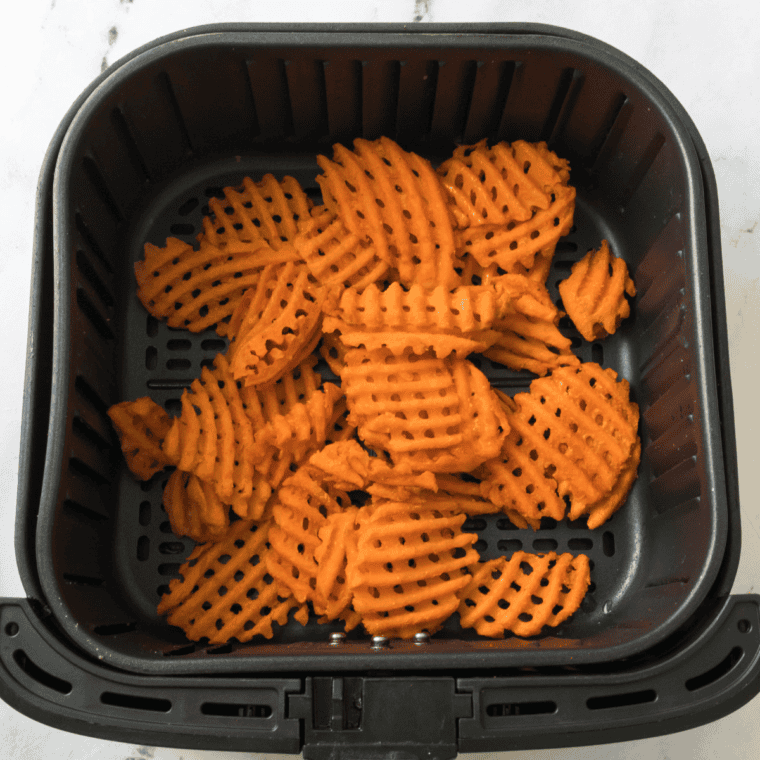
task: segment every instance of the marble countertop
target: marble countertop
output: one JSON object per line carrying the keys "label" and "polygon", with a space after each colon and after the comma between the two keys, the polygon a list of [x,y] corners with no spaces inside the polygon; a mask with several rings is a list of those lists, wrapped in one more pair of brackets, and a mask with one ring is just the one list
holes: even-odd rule
{"label": "marble countertop", "polygon": [[[13,530],[26,341],[36,182],[45,151],[56,127],[75,98],[105,68],[134,49],[164,34],[199,25],[224,21],[297,22],[454,22],[525,21],[554,24],[589,34],[622,50],[652,71],[673,92],[696,123],[711,155],[718,183],[731,364],[736,420],[742,518],[742,557],[732,592],[747,593],[760,589],[760,506],[751,478],[760,467],[760,406],[754,398],[760,362],[760,57],[760,5],[752,0],[736,0],[730,4],[679,0],[641,0],[635,4],[615,2],[557,3],[546,0],[457,0],[343,0],[331,2],[288,0],[192,0],[156,2],[149,0],[36,0],[15,4],[0,53],[5,78],[0,126],[0,206],[5,233],[0,260],[0,322],[3,326],[3,392],[0,411],[0,597],[24,596],[14,558]],[[684,733],[640,741],[574,749],[499,753],[504,758],[587,760],[598,758],[665,760],[717,757],[755,758],[760,747],[760,698],[720,721]],[[162,749],[103,741],[72,735],[31,721],[0,701],[0,743],[6,757],[57,760],[199,759],[252,757],[248,754]]]}

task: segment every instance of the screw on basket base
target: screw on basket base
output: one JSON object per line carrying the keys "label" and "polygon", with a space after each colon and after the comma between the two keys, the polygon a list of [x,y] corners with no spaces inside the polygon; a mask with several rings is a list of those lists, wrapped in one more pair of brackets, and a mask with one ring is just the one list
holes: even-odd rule
{"label": "screw on basket base", "polygon": [[329,645],[334,646],[339,646],[345,642],[346,634],[343,632],[334,632],[329,634]]}
{"label": "screw on basket base", "polygon": [[389,647],[389,639],[384,636],[373,636],[372,639],[371,648],[374,650],[379,650],[384,649]]}
{"label": "screw on basket base", "polygon": [[420,632],[415,634],[414,639],[414,644],[420,646],[425,645],[429,643],[429,634],[426,632]]}

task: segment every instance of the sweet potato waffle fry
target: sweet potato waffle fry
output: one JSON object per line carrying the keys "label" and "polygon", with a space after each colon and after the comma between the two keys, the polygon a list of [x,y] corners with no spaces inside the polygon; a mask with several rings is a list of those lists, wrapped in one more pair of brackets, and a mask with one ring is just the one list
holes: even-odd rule
{"label": "sweet potato waffle fry", "polygon": [[163,442],[172,425],[172,421],[168,414],[150,398],[145,397],[132,401],[125,401],[109,407],[108,414],[117,432],[125,460],[131,472],[140,480],[147,480],[173,462],[162,449]]}
{"label": "sweet potato waffle fry", "polygon": [[204,230],[200,238],[218,247],[227,245],[234,250],[238,244],[247,244],[261,242],[268,244],[273,250],[278,250],[288,241],[292,241],[298,231],[298,222],[308,219],[311,203],[296,180],[286,175],[280,183],[272,174],[266,174],[261,181],[255,183],[247,176],[239,187],[224,187],[222,199],[214,197],[209,200],[210,216],[205,216],[203,222]]}
{"label": "sweet potato waffle fry", "polygon": [[246,385],[257,385],[273,381],[312,352],[320,336],[321,305],[326,295],[326,289],[318,285],[303,262],[290,262],[280,265],[267,266],[262,272],[257,286],[242,299],[229,324],[235,337],[227,352],[234,379],[243,380]]}
{"label": "sweet potato waffle fry", "polygon": [[467,568],[478,563],[478,554],[472,547],[477,535],[460,532],[466,515],[450,515],[423,505],[391,502],[375,505],[365,521],[360,521],[356,532],[357,548],[355,562],[348,564],[348,578],[354,593],[353,608],[361,614],[364,626],[370,634],[408,638],[423,630],[434,633],[459,605],[457,594],[468,584]]}
{"label": "sweet potato waffle fry", "polygon": [[426,287],[455,287],[457,278],[454,268],[454,246],[451,212],[442,184],[429,162],[415,154],[404,151],[392,140],[382,137],[372,142],[362,139],[354,140],[354,152],[336,143],[332,162],[324,156],[318,156],[317,160],[324,173],[316,178],[322,189],[325,205],[338,215],[346,227],[361,239],[368,239],[374,246],[378,257],[396,270],[404,284],[418,283]]}
{"label": "sweet potato waffle fry", "polygon": [[614,256],[611,252],[607,241],[603,239],[600,249],[591,251],[579,261],[573,264],[570,276],[559,284],[559,290],[565,310],[577,329],[587,341],[599,340],[615,333],[621,323],[630,313],[630,306],[624,295],[635,296],[636,288],[628,273],[625,261]]}
{"label": "sweet potato waffle fry", "polygon": [[312,218],[301,225],[299,234],[294,241],[294,248],[305,262],[320,284],[329,288],[338,286],[355,288],[359,291],[389,275],[390,266],[377,255],[374,244],[348,230],[341,219],[326,206],[320,206],[313,209]]}
{"label": "sweet potato waffle fry", "polygon": [[300,606],[290,592],[267,572],[266,558],[269,553],[268,537],[271,523],[256,523],[241,520],[232,525],[221,541],[197,546],[179,570],[181,578],[172,579],[169,584],[169,592],[162,597],[158,607],[158,614],[166,614],[168,622],[183,629],[189,639],[197,641],[207,637],[210,644],[223,644],[234,638],[243,643],[259,634],[270,639],[273,635],[272,624],[286,625],[290,610]]}
{"label": "sweet potato waffle fry", "polygon": [[462,601],[459,607],[460,622],[463,628],[474,627],[479,634],[501,639],[507,630],[524,637],[538,635],[545,626],[557,627],[578,609],[590,582],[589,561],[585,555],[557,554],[553,552],[546,554],[529,554],[518,550],[509,561],[504,557],[488,561],[478,566],[469,577],[469,584],[459,595]]}
{"label": "sweet potato waffle fry", "polygon": [[458,255],[471,254],[484,268],[494,262],[509,273],[519,266],[531,268],[538,253],[552,255],[559,238],[568,234],[572,226],[575,206],[575,189],[569,186],[558,186],[553,193],[553,201],[547,209],[537,210],[530,220],[519,223],[512,221],[505,225],[482,224],[455,231],[454,236]]}
{"label": "sweet potato waffle fry", "polygon": [[[638,406],[630,401],[628,383],[624,380],[617,382],[616,372],[586,362],[579,367],[556,369],[550,377],[533,380],[530,392],[516,395],[512,401],[515,410],[508,414],[510,430],[499,457],[484,465],[483,495],[495,503],[520,513],[535,529],[543,516],[561,519],[565,516],[565,496],[570,502],[570,520],[588,514],[589,527],[596,527],[609,517],[622,503],[627,494],[625,483],[631,483],[630,468],[638,465],[637,450]],[[600,503],[600,509],[594,511],[594,506]]]}
{"label": "sweet potato waffle fry", "polygon": [[163,248],[147,243],[144,250],[144,259],[135,264],[135,274],[138,285],[137,296],[148,312],[158,319],[165,319],[170,327],[187,329],[192,332],[199,332],[213,325],[221,336],[228,336],[228,323],[246,291],[256,285],[265,266],[297,260],[298,254],[291,248],[276,252],[263,241],[256,241],[231,254],[227,246],[219,248],[204,241],[196,252],[191,245],[170,237]]}
{"label": "sweet potato waffle fry", "polygon": [[224,354],[218,354],[212,370],[204,366],[200,379],[196,379],[181,397],[182,413],[175,419],[164,441],[164,452],[181,471],[193,473],[201,480],[213,482],[218,496],[228,504],[234,498],[249,498],[252,493],[253,471],[253,428]]}
{"label": "sweet potato waffle fry", "polygon": [[319,532],[330,515],[340,513],[351,504],[347,494],[325,483],[325,473],[317,467],[307,463],[286,479],[277,491],[273,514],[275,524],[270,533],[271,553],[267,557],[267,565],[269,572],[291,591],[299,602],[315,601],[316,583],[318,568],[315,558],[315,551],[320,546]]}
{"label": "sweet potato waffle fry", "polygon": [[338,331],[343,344],[351,346],[362,346],[368,349],[387,348],[397,356],[410,347],[415,353],[431,351],[440,358],[453,354],[462,358],[476,351],[483,351],[497,339],[498,333],[491,328],[505,310],[505,301],[494,286],[463,286],[449,292],[443,287],[428,290],[419,285],[412,285],[407,291],[398,283],[392,283],[385,291],[381,291],[374,285],[370,285],[361,293],[352,288],[344,290],[335,302],[328,299],[323,307],[326,314],[323,324],[325,332]]}
{"label": "sweet potato waffle fry", "polygon": [[163,493],[163,503],[174,534],[178,536],[186,536],[199,543],[213,542],[223,538],[229,527],[229,507],[223,504],[210,481],[200,481],[196,476],[176,469],[169,477]]}
{"label": "sweet potato waffle fry", "polygon": [[347,353],[342,379],[351,416],[356,422],[359,435],[367,445],[389,452],[396,466],[408,466],[412,471],[450,472],[469,471],[498,452],[508,428],[506,418],[485,376],[468,361],[456,359],[439,359],[429,353],[417,355],[409,351],[398,357],[386,349],[373,351],[358,349]]}
{"label": "sweet potato waffle fry", "polygon": [[531,219],[535,209],[548,209],[552,202],[551,196],[554,188],[567,183],[569,176],[569,163],[548,150],[546,143],[531,144],[521,140],[509,144],[499,143],[489,148],[485,139],[475,145],[458,147],[452,156],[437,169],[452,200],[457,227],[463,229],[472,225],[493,224],[505,225],[511,222],[523,222]]}

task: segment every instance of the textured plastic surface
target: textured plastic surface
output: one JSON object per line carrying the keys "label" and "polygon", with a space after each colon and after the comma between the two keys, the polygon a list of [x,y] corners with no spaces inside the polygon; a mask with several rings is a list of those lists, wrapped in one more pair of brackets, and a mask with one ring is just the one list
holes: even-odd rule
{"label": "textured plastic surface", "polygon": [[392,749],[409,758],[453,757],[454,753],[585,745],[628,740],[686,730],[720,718],[745,704],[760,691],[760,608],[757,597],[731,597],[714,606],[699,625],[656,654],[606,666],[496,669],[484,676],[404,675],[392,678],[355,673],[299,679],[270,677],[202,678],[122,673],[74,652],[41,622],[26,600],[0,600],[0,697],[29,717],[61,729],[112,740],[162,746],[237,751],[304,753],[304,758],[342,757],[388,757]]}
{"label": "textured plastic surface", "polygon": [[[56,330],[50,431],[37,530],[37,568],[45,598],[62,627],[79,645],[121,667],[138,671],[213,673],[247,670],[332,670],[373,667],[424,668],[525,665],[612,660],[652,646],[692,616],[717,577],[726,544],[728,519],[710,307],[710,259],[699,158],[677,109],[648,76],[601,45],[553,35],[546,28],[528,36],[506,28],[504,34],[415,35],[389,29],[374,35],[354,31],[289,34],[237,30],[224,35],[200,34],[151,47],[115,70],[77,113],[62,146],[55,174]],[[145,490],[124,471],[104,411],[109,403],[147,393],[171,408],[181,389],[219,349],[215,333],[193,336],[150,321],[135,299],[131,268],[147,239],[161,244],[168,233],[192,239],[206,199],[225,183],[236,183],[245,173],[291,173],[315,189],[316,153],[360,134],[372,138],[386,133],[435,162],[448,154],[455,140],[541,138],[570,160],[579,197],[575,232],[561,246],[550,281],[551,288],[574,260],[605,236],[629,264],[639,291],[634,318],[608,342],[583,346],[584,359],[599,360],[629,378],[642,411],[643,462],[629,505],[598,532],[563,523],[538,532],[513,530],[497,517],[474,520],[485,557],[522,548],[586,551],[593,558],[595,587],[580,613],[554,634],[532,641],[485,642],[459,632],[454,621],[423,650],[405,645],[370,654],[359,634],[338,651],[326,645],[329,628],[283,629],[272,642],[204,651],[154,616],[159,591],[192,547],[166,532],[159,478]],[[498,368],[492,380],[512,392],[527,385],[529,378]]]}

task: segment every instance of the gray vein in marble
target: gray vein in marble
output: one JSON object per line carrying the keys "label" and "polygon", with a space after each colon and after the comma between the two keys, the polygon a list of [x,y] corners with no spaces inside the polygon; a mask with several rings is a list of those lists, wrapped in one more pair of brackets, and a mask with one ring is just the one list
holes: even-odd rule
{"label": "gray vein in marble", "polygon": [[416,22],[426,21],[430,21],[430,0],[415,0],[413,20]]}
{"label": "gray vein in marble", "polygon": [[[118,38],[118,29],[115,25],[109,29],[108,34],[108,48],[109,50],[114,45]],[[109,65],[107,58],[108,52],[103,56],[101,63],[101,73],[107,69]]]}

